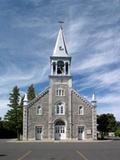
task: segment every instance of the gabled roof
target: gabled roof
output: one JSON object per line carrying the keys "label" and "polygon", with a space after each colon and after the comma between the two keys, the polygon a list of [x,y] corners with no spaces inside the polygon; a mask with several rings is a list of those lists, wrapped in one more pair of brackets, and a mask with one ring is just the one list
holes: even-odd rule
{"label": "gabled roof", "polygon": [[49,92],[49,87],[48,87],[44,90],[36,97],[31,101],[30,102],[28,105],[29,108],[31,106],[35,103],[42,97],[47,93]]}
{"label": "gabled roof", "polygon": [[87,104],[87,106],[92,107],[93,107],[92,103],[88,101],[85,97],[81,96],[76,90],[72,88],[72,92],[78,96],[83,102]]}
{"label": "gabled roof", "polygon": [[64,37],[63,30],[62,26],[61,26],[58,34],[55,46],[54,51],[52,56],[55,57],[68,57],[68,54],[65,42]]}

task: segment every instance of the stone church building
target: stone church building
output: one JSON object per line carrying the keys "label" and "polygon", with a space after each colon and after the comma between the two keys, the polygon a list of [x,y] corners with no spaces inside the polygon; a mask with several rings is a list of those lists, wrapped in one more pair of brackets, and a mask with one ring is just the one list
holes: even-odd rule
{"label": "stone church building", "polygon": [[92,101],[90,102],[79,94],[79,93],[72,88],[71,64],[71,56],[69,55],[67,50],[62,27],[60,27],[53,54],[50,58],[50,62],[51,72],[49,76],[49,87],[43,91],[35,98],[29,103],[28,103],[26,98],[24,102],[23,115],[23,140],[50,140],[54,141],[55,140],[94,140],[97,138],[96,133],[96,101],[95,94],[93,94]]}

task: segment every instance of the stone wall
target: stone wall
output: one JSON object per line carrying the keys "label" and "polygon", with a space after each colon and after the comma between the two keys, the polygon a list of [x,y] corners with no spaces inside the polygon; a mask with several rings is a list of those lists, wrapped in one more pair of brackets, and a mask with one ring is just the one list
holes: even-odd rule
{"label": "stone wall", "polygon": [[[28,140],[35,140],[36,135],[35,134],[35,127],[38,126],[42,126],[43,128],[43,139],[54,139],[54,125],[55,121],[60,119],[64,121],[66,125],[66,139],[78,139],[78,126],[84,126],[85,128],[85,139],[94,139],[94,137],[96,133],[95,122],[96,124],[95,114],[96,116],[95,109],[91,103],[90,103],[82,97],[75,91],[68,86],[68,81],[64,81],[60,83],[56,81],[54,81],[48,91],[44,94],[40,96],[30,104],[27,108],[27,118],[28,116],[27,128],[28,134],[26,131],[28,138]],[[55,104],[58,102],[64,102],[65,104],[65,115],[56,115],[55,112]],[[58,88],[63,88],[65,91],[65,96],[56,96],[56,89]],[[42,115],[38,115],[36,114],[36,110],[38,106],[42,106]],[[79,115],[79,106],[83,106],[84,108],[84,115]]]}
{"label": "stone wall", "polygon": [[[40,99],[32,105],[28,107],[28,139],[35,139],[35,127],[38,126],[42,126],[43,128],[43,139],[48,138],[48,117],[49,101],[49,92],[47,92],[47,93],[40,97]],[[35,113],[37,113],[36,111],[38,106],[41,106],[42,108],[42,115],[38,115]]]}
{"label": "stone wall", "polygon": [[[88,103],[83,99],[75,92],[72,92],[72,100],[71,98],[72,102],[72,135],[74,139],[77,139],[78,137],[78,126],[84,126],[85,128],[85,139],[89,139],[90,138],[91,140],[92,136],[92,106],[88,105],[90,104]],[[84,108],[84,115],[79,115],[79,106],[83,106]]]}
{"label": "stone wall", "polygon": [[[53,140],[54,138],[55,137],[51,136],[54,135],[54,122],[59,119],[63,120],[66,124],[66,137],[67,139],[71,137],[71,129],[69,128],[71,128],[70,124],[71,126],[70,120],[71,122],[71,103],[68,102],[71,102],[71,89],[69,87],[69,78],[63,79],[65,80],[59,79],[60,80],[53,78],[51,81],[51,89],[50,87],[51,93],[49,98],[50,100],[50,108],[51,112],[49,116],[50,117],[51,125],[51,132],[50,130],[51,134],[53,134],[50,136]],[[55,105],[59,102],[64,102],[65,104],[65,115],[56,115],[55,112]],[[61,88],[65,90],[65,96],[57,96],[56,94],[56,90],[59,88]]]}

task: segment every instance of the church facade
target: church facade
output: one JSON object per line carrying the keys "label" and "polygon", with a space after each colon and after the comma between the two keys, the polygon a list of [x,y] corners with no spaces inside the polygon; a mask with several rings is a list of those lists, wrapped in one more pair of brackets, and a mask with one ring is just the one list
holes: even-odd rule
{"label": "church facade", "polygon": [[27,100],[26,98],[24,102],[23,115],[23,140],[53,140],[51,141],[58,140],[97,140],[96,117],[96,99],[94,93],[91,102],[90,102],[79,94],[79,93],[72,88],[71,64],[71,58],[68,53],[66,46],[62,27],[60,27],[53,54],[50,58],[50,62],[51,72],[49,78],[49,87],[42,92],[28,104]]}

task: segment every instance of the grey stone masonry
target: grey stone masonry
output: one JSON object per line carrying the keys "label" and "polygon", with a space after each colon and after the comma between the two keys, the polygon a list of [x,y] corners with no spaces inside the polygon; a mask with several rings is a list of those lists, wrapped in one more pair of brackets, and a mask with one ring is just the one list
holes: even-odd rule
{"label": "grey stone masonry", "polygon": [[[78,137],[78,126],[84,126],[85,128],[85,139],[92,139],[92,106],[86,99],[82,97],[74,90],[72,90],[72,113],[71,111],[72,117],[72,135],[73,137],[71,138],[77,139]],[[83,115],[79,115],[79,106],[82,106],[84,109],[84,113]],[[88,135],[88,131],[90,131],[89,133]]]}
{"label": "grey stone masonry", "polygon": [[96,108],[96,104],[97,103],[93,104],[92,112],[92,116],[93,130],[93,139],[96,140],[97,140],[97,121]]}
{"label": "grey stone masonry", "polygon": [[[23,117],[23,140],[36,140],[36,136],[35,129],[36,126],[42,126],[43,130],[43,134],[42,139],[45,139],[54,140],[54,127],[55,121],[59,119],[63,120],[66,124],[66,138],[67,140],[72,139],[78,140],[78,127],[80,126],[84,126],[85,130],[85,135],[84,139],[97,139],[96,122],[96,105],[94,105],[86,100],[85,98],[80,95],[73,89],[69,87],[69,78],[65,80],[59,80],[55,78],[53,78],[50,82],[51,87],[42,92],[41,94],[32,101],[26,106],[24,106]],[[55,112],[55,104],[60,101],[65,102],[65,115],[56,115]],[[65,96],[56,96],[56,89],[58,88],[64,88],[65,92]],[[36,114],[36,110],[38,106],[42,106],[42,115],[38,115]],[[79,114],[79,106],[83,106],[84,110],[84,114],[82,115]]]}
{"label": "grey stone masonry", "polygon": [[[42,126],[43,128],[43,139],[44,139],[48,138],[48,105],[49,89],[47,89],[44,91],[37,97],[33,100],[26,106],[24,106],[23,117],[23,140],[34,140],[36,139],[35,134],[35,127],[38,126]],[[42,115],[37,115],[37,107],[40,106],[42,107]]]}
{"label": "grey stone masonry", "polygon": [[[71,139],[71,89],[69,88],[70,78],[71,77],[50,77],[50,84],[51,88],[50,86],[49,102],[49,133],[50,131],[49,137],[50,139],[54,139],[54,123],[57,119],[61,119],[66,122],[66,137],[67,139]],[[57,103],[58,102],[64,102],[65,104],[65,115],[56,115],[55,112],[55,106]],[[63,96],[56,96],[56,92],[58,88],[63,88],[65,92],[65,95]]]}
{"label": "grey stone masonry", "polygon": [[28,132],[27,128],[28,130],[27,125],[28,127],[27,122],[27,117],[28,119],[27,110],[27,105],[24,105],[23,110],[23,140],[27,140],[27,130]]}

